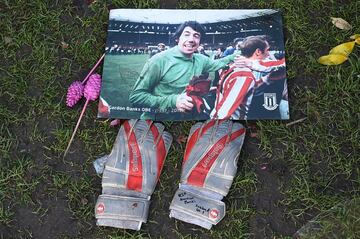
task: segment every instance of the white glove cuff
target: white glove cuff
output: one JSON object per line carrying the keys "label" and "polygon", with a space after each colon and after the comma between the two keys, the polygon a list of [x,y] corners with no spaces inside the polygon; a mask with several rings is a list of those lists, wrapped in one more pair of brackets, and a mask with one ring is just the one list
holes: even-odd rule
{"label": "white glove cuff", "polygon": [[170,216],[177,219],[200,226],[207,229],[211,229],[212,225],[216,225],[220,221],[222,220],[225,215],[225,205],[222,201],[218,200],[211,199],[207,196],[202,195],[199,193],[190,192],[190,191],[182,189],[178,189],[175,194],[170,206]]}
{"label": "white glove cuff", "polygon": [[99,196],[95,208],[95,216],[97,220],[97,226],[106,226],[136,230],[140,230],[142,223],[146,223],[149,209],[150,202],[150,198],[136,198],[132,197],[120,196],[106,195],[104,194]]}

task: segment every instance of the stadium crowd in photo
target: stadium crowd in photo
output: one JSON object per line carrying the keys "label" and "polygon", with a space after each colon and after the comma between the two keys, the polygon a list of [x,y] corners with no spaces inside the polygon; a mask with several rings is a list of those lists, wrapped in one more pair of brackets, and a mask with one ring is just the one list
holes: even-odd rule
{"label": "stadium crowd in photo", "polygon": [[[202,24],[206,32],[206,36],[202,36],[202,43],[206,52],[211,53],[220,48],[223,50],[235,44],[234,39],[240,41],[248,36],[259,35],[266,35],[270,36],[269,42],[273,52],[278,52],[281,48],[283,40],[282,36],[272,34],[275,32],[281,32],[282,23],[274,19],[271,14],[277,14],[272,10],[262,10],[242,15],[240,20],[237,16],[221,16],[220,20],[213,18],[210,14],[208,19],[202,21],[202,19],[195,19]],[[125,20],[126,16],[110,16],[108,28],[108,39],[105,51],[110,54],[149,54],[160,43],[166,44],[166,48],[174,46],[175,42],[172,37],[177,28],[182,23],[179,19],[177,23],[170,23],[167,18],[163,23],[157,18],[152,18],[155,20],[145,21],[146,17],[140,18],[139,22],[132,20]]]}

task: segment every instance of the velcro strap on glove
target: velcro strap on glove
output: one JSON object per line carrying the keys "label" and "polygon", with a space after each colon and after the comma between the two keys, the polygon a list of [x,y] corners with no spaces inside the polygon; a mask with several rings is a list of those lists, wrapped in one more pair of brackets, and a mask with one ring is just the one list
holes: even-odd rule
{"label": "velcro strap on glove", "polygon": [[178,189],[175,194],[170,206],[170,216],[186,222],[190,223],[209,229],[214,225],[216,225],[225,215],[225,204],[221,201],[212,199],[206,196],[201,195],[201,193],[190,192],[190,191],[183,189]]}
{"label": "velcro strap on glove", "polygon": [[105,194],[99,196],[95,208],[95,216],[97,220],[97,225],[102,226],[107,226],[121,228],[136,230],[140,230],[141,224],[146,222],[148,214],[150,202],[149,198],[136,198],[123,196],[103,195]]}

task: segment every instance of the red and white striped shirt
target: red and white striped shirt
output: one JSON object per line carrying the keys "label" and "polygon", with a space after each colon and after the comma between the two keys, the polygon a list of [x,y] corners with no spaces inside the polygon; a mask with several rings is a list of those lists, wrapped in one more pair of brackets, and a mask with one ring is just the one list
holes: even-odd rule
{"label": "red and white striped shirt", "polygon": [[254,88],[256,83],[255,78],[250,69],[245,67],[243,68],[235,68],[234,66],[230,66],[230,69],[226,70],[221,73],[220,78],[219,84],[217,92],[215,105],[214,109],[211,113],[211,118],[226,119],[230,118],[234,119],[245,119],[252,99]]}
{"label": "red and white striped shirt", "polygon": [[282,60],[252,61],[251,69],[247,67],[236,68],[234,64],[231,64],[229,70],[223,70],[220,75],[220,79],[217,91],[215,106],[211,114],[211,118],[224,119],[247,119],[247,114],[249,110],[255,89],[266,81],[267,77],[254,77],[254,71],[268,73],[278,67],[285,65],[285,59],[280,59]]}

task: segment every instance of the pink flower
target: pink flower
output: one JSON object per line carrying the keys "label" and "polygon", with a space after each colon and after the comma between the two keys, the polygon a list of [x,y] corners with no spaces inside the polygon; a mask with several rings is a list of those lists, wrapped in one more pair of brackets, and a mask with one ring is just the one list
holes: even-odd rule
{"label": "pink flower", "polygon": [[72,107],[82,98],[84,89],[82,82],[78,81],[74,81],[69,87],[67,92],[66,103],[68,107]]}
{"label": "pink flower", "polygon": [[84,95],[87,100],[91,100],[94,101],[98,98],[100,94],[101,82],[101,76],[98,74],[92,74],[89,78],[84,88]]}

